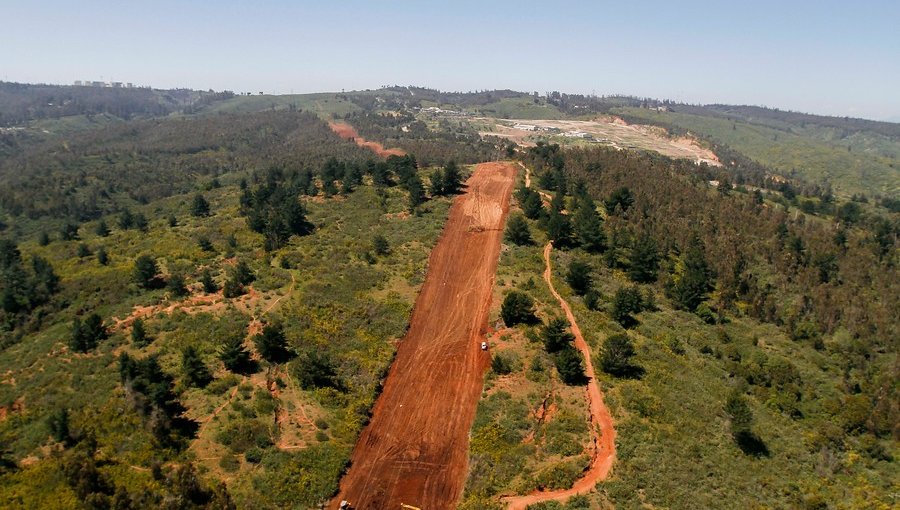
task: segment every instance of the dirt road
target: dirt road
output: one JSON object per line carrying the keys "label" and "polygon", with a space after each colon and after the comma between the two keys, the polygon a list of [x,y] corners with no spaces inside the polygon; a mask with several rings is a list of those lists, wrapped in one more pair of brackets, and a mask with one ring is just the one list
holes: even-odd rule
{"label": "dirt road", "polygon": [[344,122],[329,122],[329,127],[337,134],[341,137],[353,141],[359,146],[367,148],[371,150],[381,157],[386,157],[391,155],[402,156],[406,154],[404,150],[397,148],[385,149],[381,143],[369,141],[359,135],[354,127]]}
{"label": "dirt road", "polygon": [[594,489],[597,482],[606,479],[615,459],[615,432],[613,420],[603,401],[603,396],[596,381],[589,348],[584,339],[569,305],[556,291],[552,282],[551,259],[552,244],[548,243],[544,249],[545,269],[543,276],[555,298],[559,301],[571,326],[572,333],[575,337],[575,345],[585,358],[585,373],[588,378],[587,393],[591,417],[593,446],[591,463],[588,469],[569,489],[553,491],[537,492],[524,496],[505,498],[510,510],[524,510],[530,505],[549,500],[564,501],[575,495],[587,493]]}
{"label": "dirt road", "polygon": [[399,508],[402,503],[430,510],[453,508],[459,499],[467,473],[468,437],[490,356],[479,348],[486,330],[493,283],[505,219],[517,169],[510,163],[481,163],[467,182],[467,193],[456,198],[441,238],[430,256],[427,277],[416,302],[408,332],[400,346],[368,425],[363,431],[352,455],[352,464],[341,483],[339,496],[330,503],[334,509],[343,498],[359,510]]}

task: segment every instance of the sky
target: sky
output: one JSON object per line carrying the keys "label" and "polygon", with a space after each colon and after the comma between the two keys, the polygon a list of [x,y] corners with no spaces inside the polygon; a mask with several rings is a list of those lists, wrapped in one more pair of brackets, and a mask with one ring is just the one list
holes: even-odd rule
{"label": "sky", "polygon": [[752,104],[813,113],[900,121],[900,0],[812,1],[558,1],[353,1],[169,1],[137,2],[0,0],[0,81],[70,84],[76,80],[122,81],[159,88],[182,87],[282,94],[379,88],[385,85],[415,85],[451,91],[502,89],[606,95],[623,94],[696,103]]}

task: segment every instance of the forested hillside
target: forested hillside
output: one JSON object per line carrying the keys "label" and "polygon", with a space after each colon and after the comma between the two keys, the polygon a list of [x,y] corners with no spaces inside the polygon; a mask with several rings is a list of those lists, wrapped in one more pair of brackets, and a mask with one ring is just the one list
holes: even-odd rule
{"label": "forested hillside", "polygon": [[232,97],[234,93],[226,92],[221,93],[196,91],[188,89],[162,90],[147,88],[126,88],[70,86],[0,82],[0,126],[22,125],[26,122],[75,116],[92,116],[106,114],[125,120],[141,117],[156,117],[179,111],[189,112],[216,101]]}
{"label": "forested hillside", "polygon": [[[617,457],[609,478],[564,508],[803,508],[812,509],[891,508],[898,488],[900,289],[900,212],[889,191],[896,176],[878,166],[896,158],[892,125],[719,105],[671,113],[641,109],[641,99],[490,91],[456,94],[402,86],[361,92],[227,98],[202,94],[95,89],[0,84],[3,122],[17,125],[0,131],[0,508],[317,508],[333,496],[407,325],[454,195],[464,192],[470,163],[506,158],[520,162],[532,185],[516,190],[497,272],[487,354],[492,360],[471,434],[469,473],[461,508],[502,508],[501,496],[569,487],[589,463],[591,432],[582,391],[588,383],[601,385],[616,423]],[[676,132],[714,125],[737,138],[698,131],[724,164],[720,167],[589,144],[569,148],[542,142],[529,148],[480,134],[465,120],[481,114],[567,118],[613,113],[619,108]],[[837,177],[798,169],[795,179],[755,151],[784,155],[803,145],[829,166],[852,156],[887,184],[855,195],[839,191]],[[542,280],[544,248],[551,240],[553,285],[572,306],[599,376],[589,382],[558,303]],[[384,158],[334,133],[327,121],[344,120],[366,138],[402,154]],[[421,111],[435,105],[455,109],[444,116]]]}
{"label": "forested hillside", "polygon": [[[765,199],[762,195],[711,187],[691,163],[607,149],[563,150],[551,145],[528,150],[524,160],[551,201],[524,187],[516,195],[528,223],[508,226],[511,250],[500,263],[507,295],[500,315],[508,326],[522,322],[498,341],[512,370],[495,363],[490,385],[502,388],[483,403],[474,434],[486,435],[485,422],[503,446],[475,443],[467,508],[492,506],[497,499],[480,499],[501,490],[569,487],[586,461],[558,455],[583,450],[559,450],[565,428],[521,419],[524,406],[570,405],[560,390],[523,395],[512,388],[541,381],[540,366],[547,354],[521,350],[520,341],[543,341],[565,385],[583,384],[565,368],[551,339],[556,311],[543,286],[535,286],[537,249],[532,240],[550,239],[558,248],[556,276],[569,287],[568,296],[603,372],[602,385],[616,417],[618,457],[611,479],[599,485],[600,498],[572,498],[572,509],[604,500],[628,508],[648,504],[672,508],[711,507],[889,508],[895,484],[900,397],[897,393],[898,234],[898,217],[863,216],[852,222],[811,216]],[[537,300],[540,319],[511,319],[507,306],[516,293]],[[498,452],[526,439],[534,437],[540,463],[534,466]],[[487,464],[498,488],[485,486]]]}

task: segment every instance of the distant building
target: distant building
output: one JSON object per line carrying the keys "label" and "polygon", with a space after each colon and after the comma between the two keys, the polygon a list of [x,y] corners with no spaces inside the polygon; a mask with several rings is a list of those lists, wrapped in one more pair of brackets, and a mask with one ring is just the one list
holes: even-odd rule
{"label": "distant building", "polygon": [[83,84],[84,83],[80,80],[75,80],[74,82],[74,86],[82,86]]}
{"label": "distant building", "polygon": [[517,123],[512,128],[527,131],[536,131],[538,127],[534,125]]}
{"label": "distant building", "polygon": [[579,131],[570,131],[563,133],[563,136],[571,138],[579,138],[586,139],[590,137],[590,134],[585,132]]}

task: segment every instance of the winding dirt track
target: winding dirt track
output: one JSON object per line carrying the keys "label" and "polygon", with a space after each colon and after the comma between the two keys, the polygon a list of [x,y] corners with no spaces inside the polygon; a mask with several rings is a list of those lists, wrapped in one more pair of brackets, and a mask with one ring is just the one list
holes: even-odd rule
{"label": "winding dirt track", "polygon": [[371,150],[381,157],[385,157],[393,155],[402,156],[406,154],[404,150],[397,148],[386,149],[381,143],[369,141],[359,135],[353,126],[344,122],[329,122],[328,125],[336,134],[345,139],[353,141],[359,146],[367,148]]}
{"label": "winding dirt track", "polygon": [[589,348],[585,341],[569,305],[558,293],[553,286],[550,255],[553,243],[548,243],[544,249],[545,269],[543,276],[554,296],[562,307],[569,322],[575,339],[575,345],[585,358],[585,373],[588,378],[587,391],[591,417],[593,446],[591,463],[587,471],[569,489],[553,491],[540,491],[524,496],[504,498],[508,505],[509,510],[524,510],[530,505],[549,500],[564,501],[573,496],[591,492],[597,483],[607,478],[615,459],[615,438],[616,434],[613,421],[608,409],[603,402],[603,396],[596,381]]}
{"label": "winding dirt track", "polygon": [[342,480],[339,494],[328,507],[335,509],[341,500],[348,500],[356,510],[399,508],[402,503],[429,510],[454,508],[461,494],[468,466],[468,436],[491,355],[479,349],[486,330],[493,283],[505,219],[517,170],[511,163],[482,163],[467,182],[467,193],[456,198],[441,238],[431,253],[427,276],[414,308],[408,333],[400,345],[381,394],[375,405],[371,421],[363,431],[352,455],[350,468]]}

